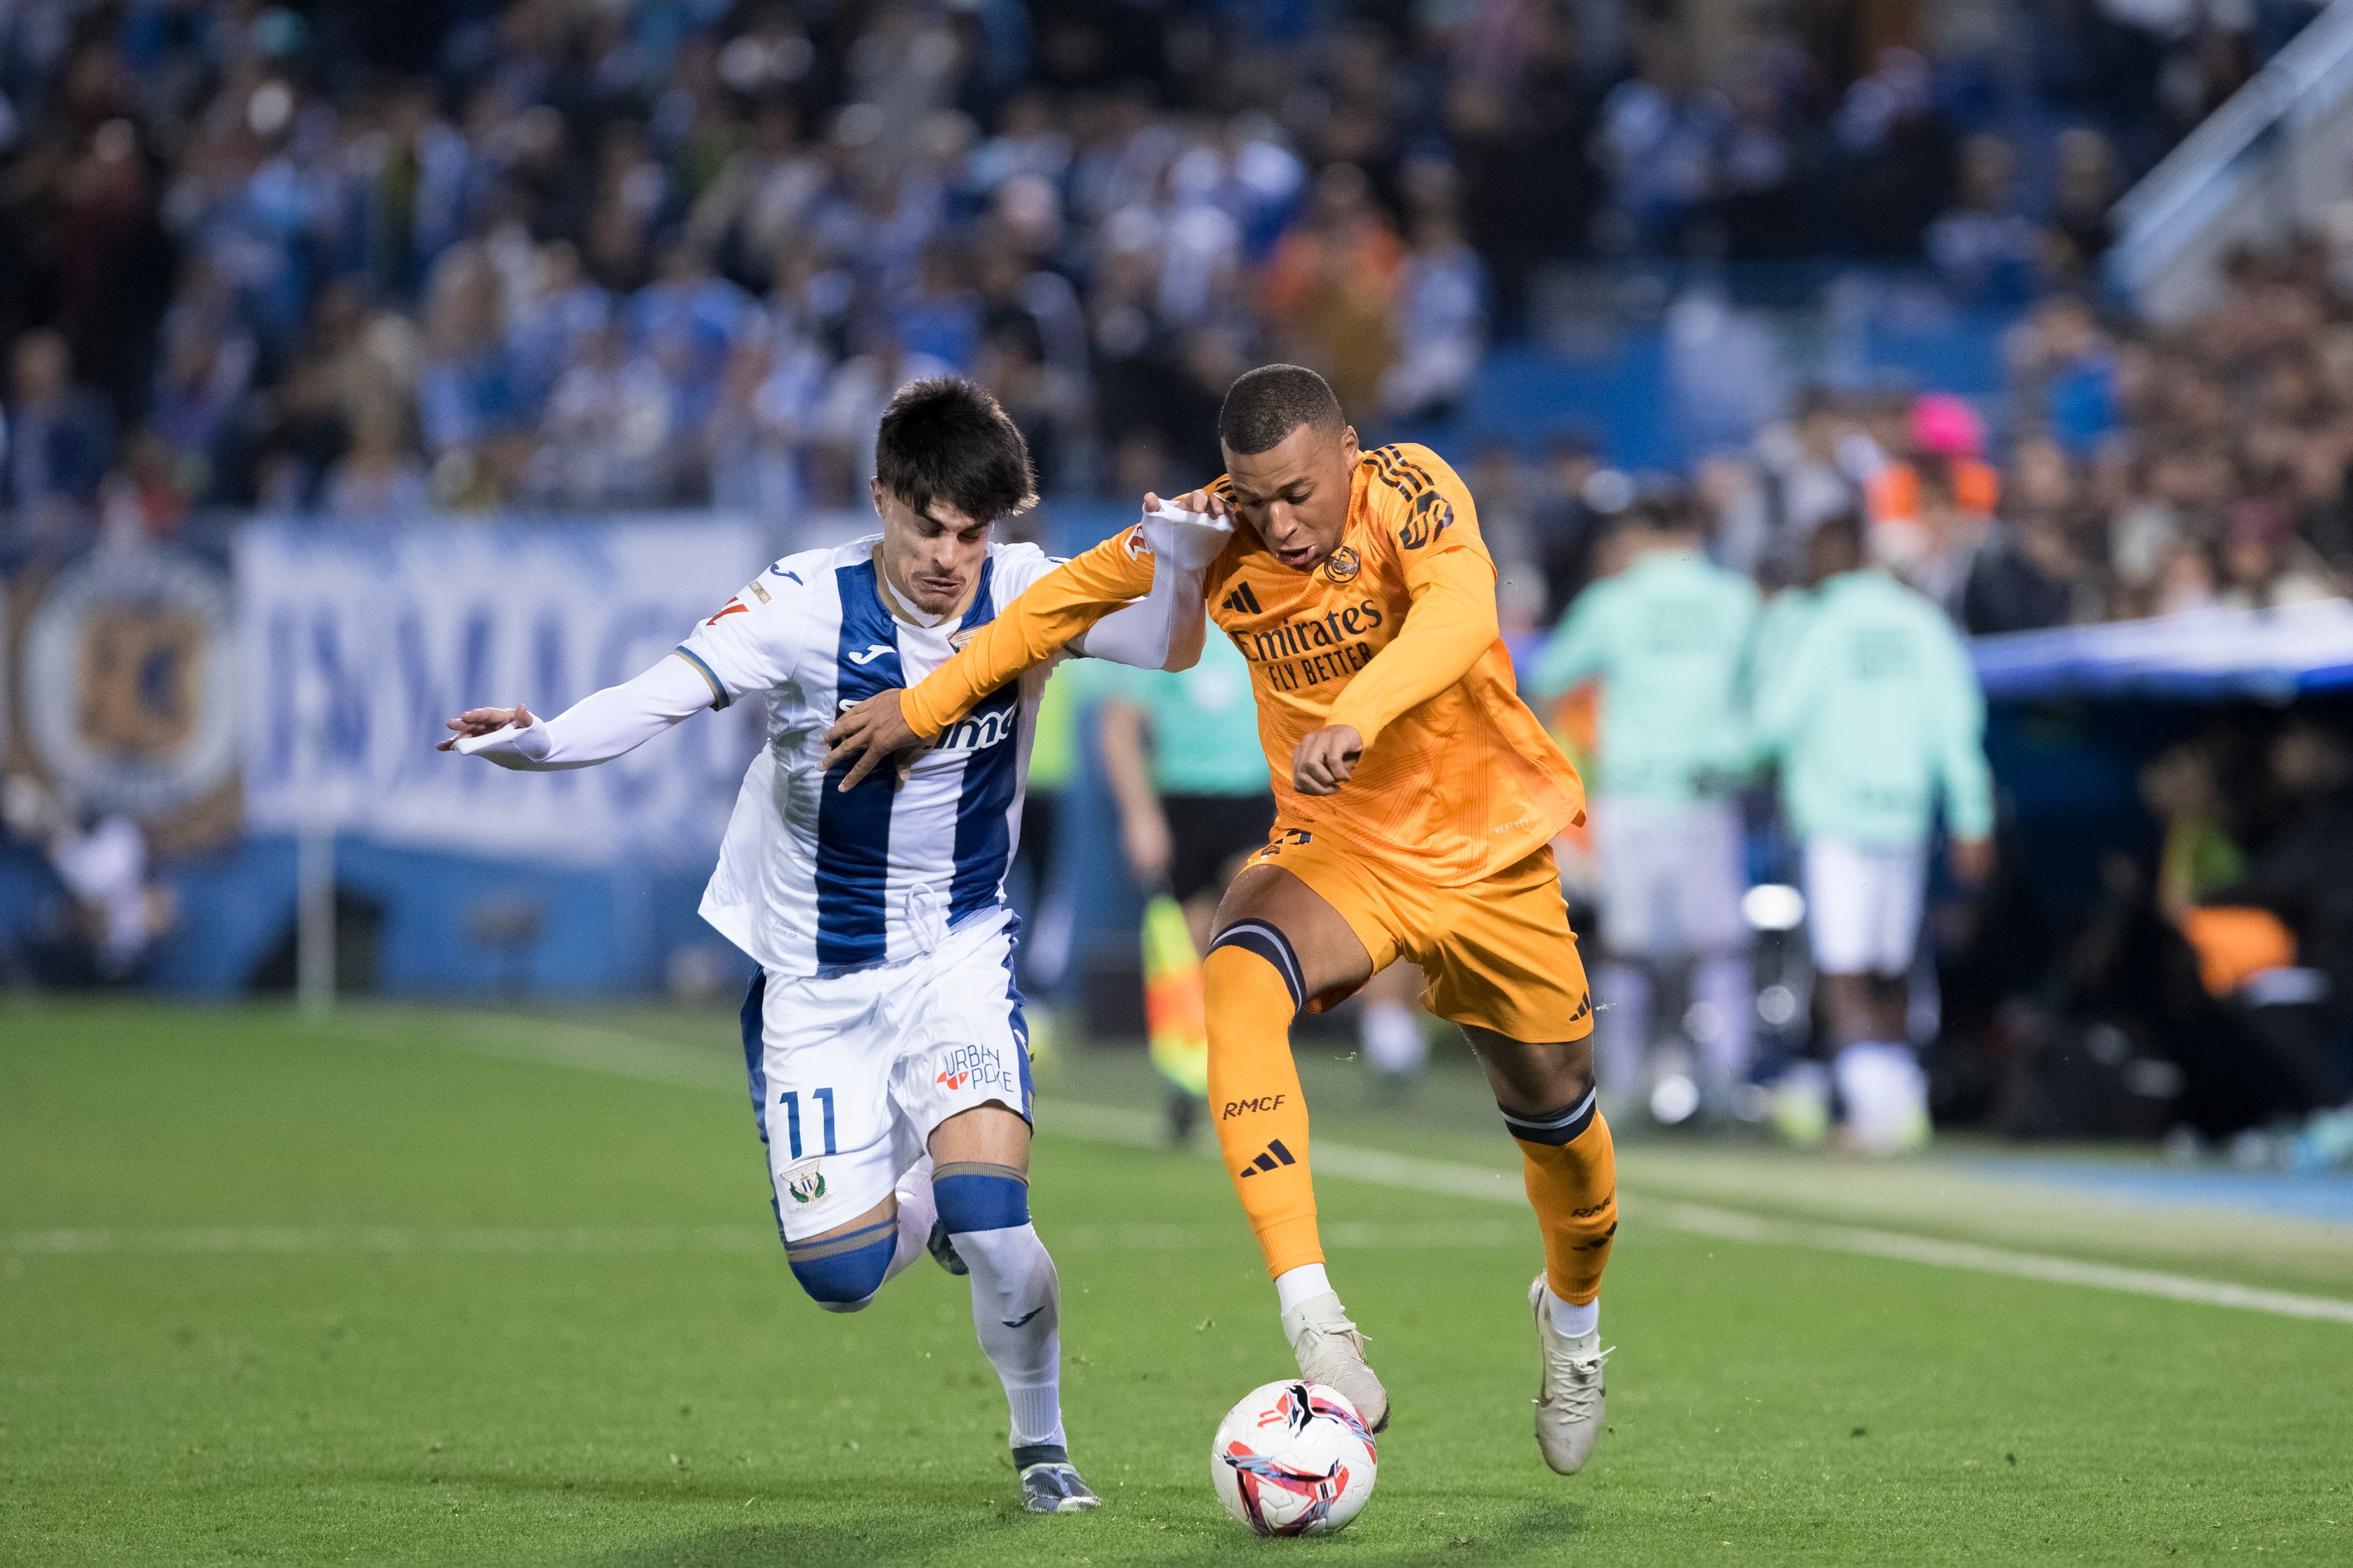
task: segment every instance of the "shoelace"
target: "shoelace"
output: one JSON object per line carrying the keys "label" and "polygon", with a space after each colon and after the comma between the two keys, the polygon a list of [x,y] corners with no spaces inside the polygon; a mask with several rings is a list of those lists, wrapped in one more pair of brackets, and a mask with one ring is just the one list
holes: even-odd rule
{"label": "shoelace", "polygon": [[[1596,1404],[1603,1386],[1603,1365],[1616,1347],[1610,1346],[1587,1355],[1557,1353],[1547,1350],[1547,1368],[1559,1375],[1548,1379],[1553,1403],[1573,1419],[1588,1419],[1596,1414]],[[1545,1403],[1541,1396],[1535,1403]]]}

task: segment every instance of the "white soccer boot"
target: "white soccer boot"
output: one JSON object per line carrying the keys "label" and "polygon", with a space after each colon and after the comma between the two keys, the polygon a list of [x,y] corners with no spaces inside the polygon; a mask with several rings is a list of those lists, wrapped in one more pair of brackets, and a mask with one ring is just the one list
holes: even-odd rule
{"label": "white soccer boot", "polygon": [[1389,1399],[1383,1385],[1366,1362],[1363,1337],[1346,1316],[1337,1295],[1327,1291],[1301,1302],[1282,1315],[1282,1329],[1293,1347],[1302,1377],[1336,1390],[1348,1400],[1369,1429],[1377,1434],[1385,1429],[1389,1418]]}
{"label": "white soccer boot", "polygon": [[1572,1337],[1558,1331],[1554,1324],[1544,1274],[1534,1280],[1529,1293],[1539,1342],[1541,1374],[1539,1394],[1535,1402],[1535,1431],[1542,1455],[1554,1472],[1574,1474],[1584,1465],[1603,1428],[1604,1406],[1603,1364],[1612,1351],[1599,1347],[1598,1333]]}

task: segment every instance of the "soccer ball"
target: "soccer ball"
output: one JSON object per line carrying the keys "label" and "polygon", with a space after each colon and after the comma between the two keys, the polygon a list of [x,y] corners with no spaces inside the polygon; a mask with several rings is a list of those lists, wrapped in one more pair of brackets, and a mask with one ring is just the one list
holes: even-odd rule
{"label": "soccer ball", "polygon": [[1261,1536],[1299,1536],[1341,1530],[1361,1511],[1373,1491],[1377,1465],[1376,1440],[1346,1397],[1326,1385],[1293,1380],[1268,1384],[1250,1392],[1229,1412],[1215,1435],[1211,1458],[1212,1482],[1229,1512]]}

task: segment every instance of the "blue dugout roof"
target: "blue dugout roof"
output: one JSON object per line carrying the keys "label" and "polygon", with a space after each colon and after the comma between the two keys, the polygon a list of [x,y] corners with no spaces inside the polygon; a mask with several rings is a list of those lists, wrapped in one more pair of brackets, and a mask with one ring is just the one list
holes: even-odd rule
{"label": "blue dugout roof", "polygon": [[2331,599],[2262,610],[2213,610],[2153,619],[2011,634],[1974,639],[1971,655],[1987,696],[1996,701],[2069,697],[2116,697],[2186,700],[2241,698],[2283,703],[2299,695],[2353,687],[2353,603]]}

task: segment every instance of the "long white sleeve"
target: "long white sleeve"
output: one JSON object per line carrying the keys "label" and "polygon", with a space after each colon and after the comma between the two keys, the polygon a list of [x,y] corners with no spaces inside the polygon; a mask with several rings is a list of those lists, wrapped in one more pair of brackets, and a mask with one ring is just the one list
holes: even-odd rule
{"label": "long white sleeve", "polygon": [[1142,526],[1154,557],[1154,576],[1146,596],[1097,622],[1076,641],[1076,652],[1142,668],[1185,670],[1198,661],[1207,630],[1203,586],[1207,571],[1231,541],[1233,531],[1230,521],[1164,507],[1143,516]]}
{"label": "long white sleeve", "polygon": [[558,716],[518,729],[511,725],[488,735],[459,740],[455,749],[515,771],[558,771],[589,766],[624,754],[713,702],[713,689],[704,675],[683,657],[672,654],[629,681],[592,694]]}

